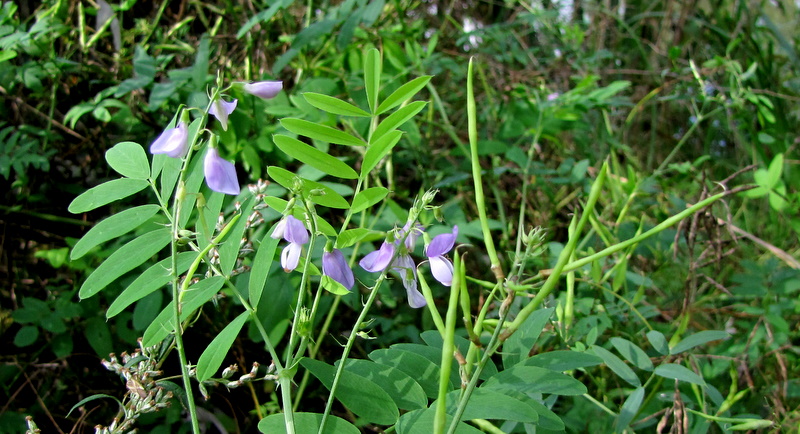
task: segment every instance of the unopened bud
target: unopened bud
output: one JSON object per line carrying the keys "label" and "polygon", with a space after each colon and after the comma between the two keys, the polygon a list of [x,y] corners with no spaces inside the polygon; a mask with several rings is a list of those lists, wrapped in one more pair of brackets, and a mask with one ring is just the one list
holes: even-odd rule
{"label": "unopened bud", "polygon": [[234,364],[233,364],[223,370],[222,374],[222,378],[228,379],[229,378],[236,372],[238,371],[238,365]]}
{"label": "unopened bud", "polygon": [[312,327],[310,315],[310,309],[303,307],[300,312],[298,316],[298,324],[297,331],[300,336],[309,338],[313,337],[311,331]]}
{"label": "unopened bud", "polygon": [[441,224],[444,220],[443,211],[442,213],[441,207],[438,207],[438,206],[433,208],[433,214],[435,219]]}

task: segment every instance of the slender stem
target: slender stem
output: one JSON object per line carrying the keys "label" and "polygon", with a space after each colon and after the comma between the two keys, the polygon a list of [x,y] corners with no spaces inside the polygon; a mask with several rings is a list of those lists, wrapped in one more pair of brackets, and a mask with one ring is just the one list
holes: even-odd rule
{"label": "slender stem", "polygon": [[670,162],[672,160],[694,132],[704,120],[708,119],[718,112],[723,110],[725,107],[719,107],[706,114],[702,114],[698,115],[696,120],[682,137],[672,150],[655,171],[654,176],[662,173]]}
{"label": "slender stem", "polygon": [[728,192],[722,192],[710,197],[663,221],[651,229],[645,232],[640,235],[614,245],[594,254],[566,264],[563,271],[569,271],[578,269],[592,262],[615,253],[652,236],[677,223],[681,220],[689,216],[728,195]]}
{"label": "slender stem", "polygon": [[[475,371],[472,375],[468,384],[461,395],[455,412],[453,416],[453,420],[448,429],[447,434],[451,434],[455,433],[459,422],[468,402],[472,392],[476,386],[483,369],[487,364],[491,355],[495,353],[501,342],[499,339],[503,325],[508,313],[508,309],[500,309],[498,324],[494,331],[487,347],[487,351],[485,351]],[[512,295],[509,292],[509,297]]]}
{"label": "slender stem", "polygon": [[[172,274],[173,282],[172,289],[173,307],[174,305],[173,317],[175,345],[179,355],[181,374],[183,380],[193,433],[198,434],[200,433],[198,418],[188,368],[188,363],[182,337],[182,325],[180,320],[181,312],[181,299],[182,289],[179,285],[179,278],[177,274],[177,242],[179,238],[179,233],[180,227],[179,223],[180,211],[185,196],[184,187],[184,181],[189,159],[187,155],[183,165],[173,205],[174,215],[172,223],[172,238],[171,242]],[[184,281],[190,280],[188,273]]]}
{"label": "slender stem", "polygon": [[337,388],[348,357],[357,336],[359,328],[364,321],[369,310],[376,297],[379,288],[386,278],[387,270],[384,270],[379,277],[371,290],[369,295],[349,336],[336,371],[331,387],[330,392],[319,428],[318,434],[324,433],[325,428],[328,416],[330,413],[335,396],[335,392]]}
{"label": "slender stem", "polygon": [[587,222],[598,200],[608,172],[608,163],[604,162],[592,187],[586,205],[574,231],[574,236],[570,237],[566,245],[559,256],[557,263],[552,272],[542,287],[532,301],[527,304],[519,313],[513,322],[508,326],[501,339],[503,341],[516,331],[530,314],[537,309],[547,296],[554,291],[561,276],[565,269],[570,257],[574,252],[583,229]]}

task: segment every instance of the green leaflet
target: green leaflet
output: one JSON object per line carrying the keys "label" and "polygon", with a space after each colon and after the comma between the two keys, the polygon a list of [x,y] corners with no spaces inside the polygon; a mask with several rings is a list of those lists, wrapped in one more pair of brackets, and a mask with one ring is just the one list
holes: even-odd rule
{"label": "green leaflet", "polygon": [[[202,280],[188,288],[182,304],[180,319],[182,321],[186,319],[204,304],[210,300],[224,284],[225,278],[221,276],[215,276],[208,279]],[[171,301],[167,307],[162,310],[150,326],[145,331],[143,337],[143,345],[148,346],[152,346],[160,342],[170,334],[174,332],[174,301]]]}
{"label": "green leaflet", "polygon": [[170,242],[171,234],[167,228],[161,228],[140,236],[130,241],[112,254],[88,277],[81,287],[79,293],[80,298],[84,299],[93,296],[122,275],[139,266],[161,250]]}
{"label": "green leaflet", "polygon": [[132,195],[146,188],[149,184],[147,180],[122,178],[103,183],[88,190],[81,194],[72,201],[68,208],[69,212],[76,214],[90,211],[97,208],[115,201]]}
{"label": "green leaflet", "polygon": [[427,105],[427,101],[415,101],[399,109],[384,119],[378,126],[370,139],[370,143],[373,143],[384,135],[394,130],[409,120],[422,110]]}
{"label": "green leaflet", "polygon": [[393,148],[399,141],[403,134],[401,131],[394,130],[386,134],[371,143],[363,159],[360,177],[364,179]]}
{"label": "green leaflet", "polygon": [[150,166],[146,155],[142,146],[137,143],[131,142],[121,142],[106,151],[105,158],[110,166],[121,175],[128,178],[145,180],[149,178],[150,174]]}
{"label": "green leaflet", "polygon": [[381,201],[389,193],[388,189],[381,187],[372,187],[359,192],[353,199],[351,212],[356,213],[372,206]]}
{"label": "green leaflet", "polygon": [[317,169],[327,174],[341,178],[350,179],[354,179],[358,178],[358,174],[350,167],[345,163],[332,156],[298,140],[284,135],[274,135],[273,139],[276,145],[280,149],[285,153],[293,158]]}
{"label": "green leaflet", "polygon": [[364,141],[346,132],[331,127],[300,119],[292,118],[285,118],[279,121],[282,126],[291,132],[324,142],[342,145],[357,146],[367,146]]}
{"label": "green leaflet", "polygon": [[[172,277],[169,269],[172,265],[172,258],[168,257],[163,260],[153,265],[137,277],[114,301],[109,307],[106,313],[106,318],[114,317],[126,309],[130,305],[143,298],[167,284],[171,281]],[[179,253],[177,260],[177,272],[179,275],[187,270],[197,255],[197,252],[189,251]]]}
{"label": "green leaflet", "polygon": [[641,381],[632,369],[614,354],[603,348],[593,344],[591,348],[594,353],[601,358],[610,369],[621,378],[630,384],[636,387],[641,387]]}
{"label": "green leaflet", "polygon": [[376,114],[380,115],[393,108],[407,101],[415,95],[424,87],[425,87],[432,77],[433,76],[420,76],[401,86],[385,99],[378,108]]}
{"label": "green leaflet", "polygon": [[[262,296],[269,274],[280,239],[272,239],[269,235],[265,235],[262,239],[252,263],[248,288],[249,293],[248,297],[252,306],[258,306],[260,300]],[[271,234],[273,229],[270,229],[267,234]]]}
{"label": "green leaflet", "polygon": [[[294,424],[295,432],[300,433],[318,433],[323,415],[315,413],[294,412]],[[258,423],[258,428],[261,433],[270,434],[286,434],[286,430],[284,417],[284,413],[277,413],[266,417]],[[329,415],[326,422],[326,426],[324,434],[360,434],[359,429],[345,420],[333,415]]]}
{"label": "green leaflet", "polygon": [[427,397],[421,386],[409,375],[395,368],[367,360],[357,359],[348,359],[345,368],[346,372],[351,372],[374,382],[389,394],[399,409],[412,410],[427,407]]}
{"label": "green leaflet", "polygon": [[344,116],[370,117],[369,113],[351,104],[334,97],[322,94],[311,92],[307,92],[302,94],[306,101],[313,106],[326,112],[333,114]]}
{"label": "green leaflet", "polygon": [[144,205],[128,209],[113,215],[98,223],[87,232],[76,244],[72,250],[70,257],[73,260],[79,259],[94,247],[104,242],[118,237],[133,230],[143,224],[157,213],[160,208],[158,205]]}
{"label": "green leaflet", "polygon": [[373,48],[368,51],[364,60],[364,72],[365,88],[370,109],[373,113],[376,113],[378,105],[378,99],[380,87],[380,79],[382,67],[381,54],[377,49]]}
{"label": "green leaflet", "polygon": [[222,364],[230,349],[234,341],[249,317],[249,312],[245,311],[225,327],[212,341],[199,358],[197,364],[197,377],[198,381],[204,381],[212,377]]}
{"label": "green leaflet", "polygon": [[[351,411],[365,420],[376,424],[389,425],[393,424],[399,419],[399,411],[393,400],[383,389],[373,382],[361,376],[344,370],[340,378],[336,392],[336,398]],[[330,389],[337,368],[323,362],[307,358],[303,358],[300,363],[324,384],[326,388]]]}

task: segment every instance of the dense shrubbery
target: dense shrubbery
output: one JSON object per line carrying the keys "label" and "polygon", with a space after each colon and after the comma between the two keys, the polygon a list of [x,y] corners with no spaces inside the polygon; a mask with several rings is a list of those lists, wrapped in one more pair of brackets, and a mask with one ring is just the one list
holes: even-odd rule
{"label": "dense shrubbery", "polygon": [[[795,3],[721,1],[691,6],[678,2],[585,2],[487,3],[348,0],[317,5],[291,2],[159,2],[131,0],[116,4],[50,1],[3,3],[0,12],[0,181],[5,189],[2,211],[2,340],[0,432],[24,432],[26,414],[45,432],[87,432],[118,417],[145,432],[189,431],[188,415],[222,431],[268,431],[285,426],[282,414],[293,413],[298,427],[330,411],[339,430],[429,432],[444,422],[445,406],[463,411],[462,431],[511,432],[718,432],[749,429],[777,433],[800,424],[798,369],[798,201],[796,159],[800,59],[796,56]],[[234,201],[219,171],[202,170],[210,146],[235,164],[243,189]],[[184,121],[189,129],[161,143],[197,145],[170,157],[144,154],[160,134]],[[299,218],[310,239],[283,233],[292,250],[268,236],[284,214]],[[237,82],[282,80],[283,92],[264,100]],[[218,98],[239,100],[224,127],[208,116]],[[427,309],[414,309],[405,302],[412,281],[426,295]],[[183,300],[184,333],[174,333],[173,296]],[[424,264],[384,277],[392,253],[396,261]],[[395,251],[358,263],[386,239]],[[415,221],[428,231],[416,248],[400,241],[415,236]],[[335,400],[328,397],[333,378],[341,379]],[[453,285],[435,282],[446,276],[455,264]],[[447,250],[454,225],[460,247]],[[196,366],[197,372],[182,372],[180,360]],[[344,373],[334,374],[339,359],[348,360]],[[216,369],[236,363],[241,373]],[[195,389],[188,400],[184,380]]]}

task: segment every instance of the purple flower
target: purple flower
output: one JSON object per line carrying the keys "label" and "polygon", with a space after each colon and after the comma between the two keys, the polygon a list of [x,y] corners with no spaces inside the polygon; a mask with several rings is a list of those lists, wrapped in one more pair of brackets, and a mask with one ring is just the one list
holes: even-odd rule
{"label": "purple flower", "polygon": [[238,195],[240,191],[240,186],[238,181],[234,164],[220,157],[217,148],[209,147],[206,154],[204,162],[204,172],[207,185],[211,190],[225,194]]}
{"label": "purple flower", "polygon": [[352,271],[340,250],[334,249],[332,252],[323,252],[322,262],[323,274],[338,282],[349,290],[354,286],[354,276]]}
{"label": "purple flower", "polygon": [[391,261],[394,254],[395,248],[394,244],[390,243],[384,241],[379,250],[374,251],[366,255],[359,263],[362,268],[369,272],[380,272],[386,269]]}
{"label": "purple flower", "polygon": [[283,88],[282,81],[262,81],[258,82],[250,83],[244,85],[244,91],[252,95],[265,99],[270,99],[275,97]]}
{"label": "purple flower", "polygon": [[398,238],[403,238],[405,235],[405,240],[404,244],[409,252],[413,252],[415,248],[417,239],[424,233],[423,225],[415,222],[413,227],[410,228],[410,226],[407,222],[398,234]]}
{"label": "purple flower", "polygon": [[286,215],[275,227],[271,236],[274,239],[283,238],[291,243],[284,248],[281,254],[281,264],[284,271],[289,272],[297,268],[303,245],[309,241],[309,234],[302,222],[291,215]]}
{"label": "purple flower", "polygon": [[188,150],[188,128],[185,122],[180,121],[176,127],[165,130],[161,134],[151,145],[150,150],[151,154],[166,154],[170,157],[175,158],[183,158]]}
{"label": "purple flower", "polygon": [[295,243],[291,243],[284,248],[281,254],[281,265],[285,272],[290,272],[296,268],[297,268],[299,262],[299,258],[302,252],[302,245]]}
{"label": "purple flower", "polygon": [[[384,241],[379,250],[374,251],[366,255],[360,262],[361,267],[370,272],[380,272],[384,270],[388,267],[394,272],[400,275],[403,284],[406,290],[410,307],[417,308],[427,305],[424,297],[417,288],[416,268],[413,260],[408,253],[409,248],[413,249],[415,240],[422,232],[421,226],[415,225],[411,232],[407,235],[405,244],[401,243],[399,239],[393,243]],[[399,231],[401,238],[409,229],[405,227]],[[401,249],[392,262],[396,249]]]}
{"label": "purple flower", "polygon": [[406,291],[410,307],[415,308],[419,308],[424,307],[427,303],[424,297],[418,289],[418,284],[416,274],[416,267],[411,257],[407,254],[398,256],[392,264],[392,270],[400,275],[401,279]]}
{"label": "purple flower", "polygon": [[223,130],[227,130],[228,124],[228,117],[235,109],[237,105],[237,101],[235,98],[233,101],[229,102],[224,101],[222,98],[218,98],[213,101],[209,110],[209,114],[215,116],[218,120],[222,126]]}
{"label": "purple flower", "polygon": [[429,259],[432,274],[438,281],[446,286],[450,286],[453,278],[453,265],[444,255],[450,251],[454,246],[458,233],[458,227],[454,225],[452,233],[446,233],[435,236],[426,249],[426,255]]}

